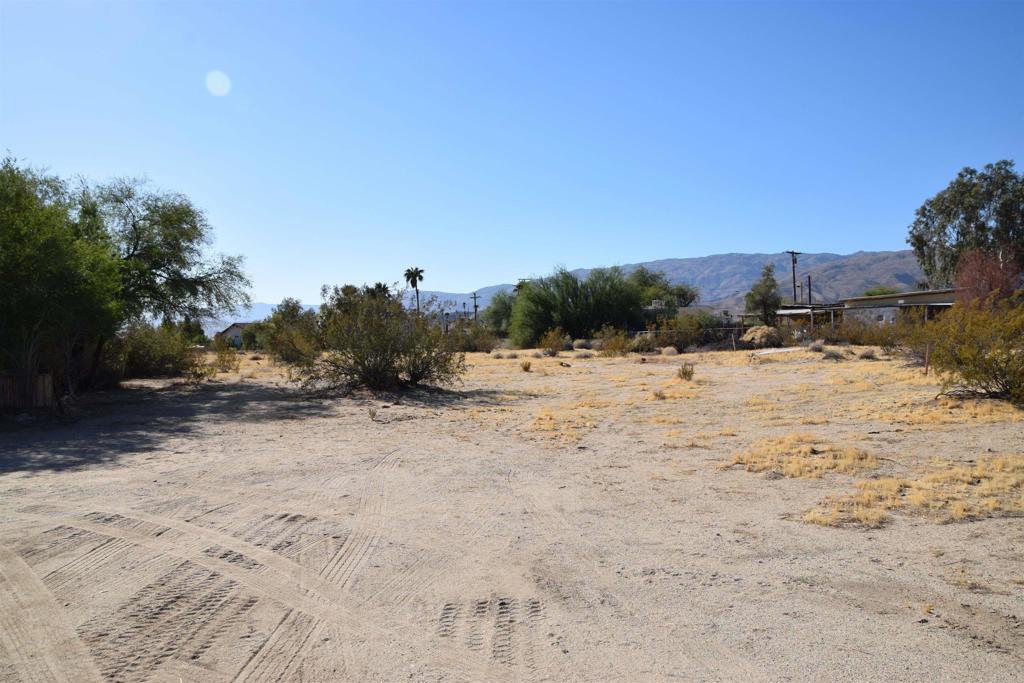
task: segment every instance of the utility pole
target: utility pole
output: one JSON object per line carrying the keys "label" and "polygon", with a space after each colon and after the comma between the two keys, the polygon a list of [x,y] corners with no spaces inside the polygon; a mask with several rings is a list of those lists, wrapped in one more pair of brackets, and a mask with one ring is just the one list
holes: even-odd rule
{"label": "utility pole", "polygon": [[791,255],[792,274],[793,290],[793,301],[795,305],[798,301],[797,296],[796,267],[797,267],[797,256],[803,253],[791,250],[790,250],[785,252]]}
{"label": "utility pole", "polygon": [[812,298],[812,293],[811,284],[812,282],[810,273],[807,276],[807,302],[809,306],[813,303]]}
{"label": "utility pole", "polygon": [[480,297],[475,291],[470,297],[473,301],[474,305],[474,323],[476,323],[478,318],[478,301]]}

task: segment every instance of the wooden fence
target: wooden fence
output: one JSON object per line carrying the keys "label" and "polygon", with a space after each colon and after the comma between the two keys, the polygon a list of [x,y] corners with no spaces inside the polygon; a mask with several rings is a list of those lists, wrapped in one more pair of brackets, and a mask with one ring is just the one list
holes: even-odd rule
{"label": "wooden fence", "polygon": [[56,397],[52,374],[47,373],[28,378],[18,375],[0,374],[0,410],[19,410],[33,408],[48,408],[56,405]]}

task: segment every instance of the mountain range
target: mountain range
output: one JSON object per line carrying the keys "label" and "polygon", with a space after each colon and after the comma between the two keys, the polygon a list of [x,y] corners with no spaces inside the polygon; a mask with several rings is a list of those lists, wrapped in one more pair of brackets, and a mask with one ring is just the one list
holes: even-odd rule
{"label": "mountain range", "polygon": [[[701,291],[698,305],[737,312],[743,309],[743,296],[760,276],[766,263],[773,263],[784,301],[792,300],[792,275],[790,254],[784,252],[773,254],[752,254],[732,253],[689,258],[671,258],[620,266],[628,273],[640,266],[665,273],[672,284],[686,283],[695,286]],[[811,289],[813,300],[818,303],[861,294],[871,287],[881,285],[912,291],[924,277],[911,250],[860,252],[844,255],[828,253],[808,253],[798,255],[797,274],[801,300],[806,300],[807,275],[811,275]],[[457,293],[420,289],[421,302],[434,298],[446,308],[473,311],[472,292]],[[276,304],[256,302],[232,320],[259,320],[268,317]],[[512,291],[513,284],[496,284],[475,290],[479,296],[478,303],[482,311],[498,291]],[[578,269],[571,272],[584,276],[592,269]],[[215,321],[210,324],[215,328],[223,322],[226,327],[227,321]],[[413,292],[409,292],[410,305],[414,298]]]}

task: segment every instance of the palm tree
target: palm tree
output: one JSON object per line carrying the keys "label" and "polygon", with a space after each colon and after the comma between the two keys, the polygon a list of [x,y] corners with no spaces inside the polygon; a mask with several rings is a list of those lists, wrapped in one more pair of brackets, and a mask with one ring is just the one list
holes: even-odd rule
{"label": "palm tree", "polygon": [[414,267],[406,268],[404,275],[406,283],[414,289],[416,294],[416,301],[417,311],[419,314],[420,308],[420,301],[418,285],[423,279],[424,272],[422,268]]}

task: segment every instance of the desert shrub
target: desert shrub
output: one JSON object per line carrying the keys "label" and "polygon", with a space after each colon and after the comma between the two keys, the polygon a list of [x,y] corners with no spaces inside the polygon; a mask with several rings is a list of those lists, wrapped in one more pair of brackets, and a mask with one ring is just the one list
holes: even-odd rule
{"label": "desert shrub", "polygon": [[544,358],[544,354],[539,351],[535,351],[530,354],[531,358],[537,359]]}
{"label": "desert shrub", "polygon": [[571,338],[559,327],[555,327],[545,332],[540,339],[539,344],[545,355],[556,357],[559,352],[571,347]]}
{"label": "desert shrub", "polygon": [[782,345],[782,338],[777,329],[773,327],[765,326],[755,326],[746,331],[740,341],[749,348],[757,348],[778,347]]}
{"label": "desert shrub", "polygon": [[277,306],[269,317],[257,326],[250,326],[245,329],[256,327],[256,345],[268,352],[276,361],[299,365],[312,362],[321,351],[317,314],[307,309],[296,299],[286,298]]}
{"label": "desert shrub", "polygon": [[460,320],[449,328],[449,342],[454,350],[462,352],[478,352],[489,353],[497,346],[498,342],[496,335],[483,325],[465,320]]}
{"label": "desert shrub", "polygon": [[595,347],[600,349],[600,354],[605,357],[622,356],[629,352],[630,348],[630,340],[628,334],[624,331],[606,325],[600,329],[596,336],[597,337]]}
{"label": "desert shrub", "polygon": [[694,365],[691,363],[684,363],[677,369],[677,377],[684,381],[692,381],[694,374]]}
{"label": "desert shrub", "polygon": [[117,342],[122,377],[129,378],[166,377],[180,376],[195,365],[195,357],[205,355],[201,348],[194,348],[180,328],[173,325],[154,325],[144,322],[137,322],[130,325],[118,335]]}
{"label": "desert shrub", "polygon": [[443,385],[455,383],[466,370],[465,356],[451,347],[450,339],[443,334],[440,329],[421,317],[416,317],[405,321],[404,331],[406,336],[402,344],[402,352],[398,368],[400,377],[412,385],[427,383]]}
{"label": "desert shrub", "polygon": [[518,359],[518,354],[514,351],[513,351],[505,353],[505,358],[512,359]]}
{"label": "desert shrub", "polygon": [[584,350],[585,351],[580,351],[575,354],[575,358],[580,359],[588,359],[592,358],[594,354],[592,352]]}
{"label": "desert shrub", "polygon": [[656,339],[654,335],[648,332],[641,332],[631,340],[630,347],[631,351],[639,353],[652,354],[656,352],[658,347]]}
{"label": "desert shrub", "polygon": [[661,349],[661,355],[668,356],[675,356],[679,354],[679,351],[675,347],[671,346],[667,346]]}
{"label": "desert shrub", "polygon": [[299,365],[297,377],[309,389],[348,389],[361,386],[373,389],[389,389],[405,384],[433,383],[449,384],[457,380],[465,370],[464,355],[454,350],[430,314],[418,315],[409,311],[402,305],[401,294],[366,288],[362,290],[346,287],[325,292],[325,302],[321,310],[320,338],[326,352]]}
{"label": "desert shrub", "polygon": [[504,355],[500,352],[496,352],[492,354],[492,358],[497,359],[503,359]]}
{"label": "desert shrub", "polygon": [[812,352],[818,353],[822,353],[825,348],[824,344],[824,340],[817,340],[808,345],[808,350]]}
{"label": "desert shrub", "polygon": [[844,355],[840,352],[836,350],[832,349],[825,349],[822,354],[822,360],[830,360],[838,362],[844,360]]}
{"label": "desert shrub", "polygon": [[1018,404],[1024,404],[1024,304],[1011,300],[996,302],[991,299],[986,303],[958,304],[926,325],[922,336],[931,349],[931,363],[943,377],[947,393],[976,395],[1003,398]]}
{"label": "desert shrub", "polygon": [[573,349],[578,350],[591,349],[591,342],[587,339],[575,339],[572,344]]}
{"label": "desert shrub", "polygon": [[525,360],[520,363],[521,370],[525,372],[530,372],[532,364],[529,360]]}
{"label": "desert shrub", "polygon": [[512,310],[516,294],[512,292],[498,291],[492,298],[488,306],[482,311],[481,316],[483,323],[495,334],[504,337],[509,334],[509,326],[512,315]]}
{"label": "desert shrub", "polygon": [[867,360],[877,360],[877,354],[873,348],[869,348],[862,351],[858,356],[860,359]]}
{"label": "desert shrub", "polygon": [[216,334],[212,343],[212,349],[215,353],[215,357],[213,367],[219,372],[237,372],[240,365],[240,359],[234,347],[222,335]]}

